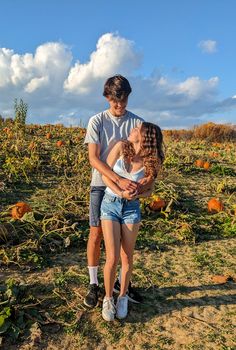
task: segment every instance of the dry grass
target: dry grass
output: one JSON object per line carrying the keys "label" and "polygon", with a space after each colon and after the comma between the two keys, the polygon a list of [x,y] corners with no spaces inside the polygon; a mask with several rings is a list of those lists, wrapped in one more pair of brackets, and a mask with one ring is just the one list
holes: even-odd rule
{"label": "dry grass", "polygon": [[[0,324],[0,348],[12,350],[47,349],[203,349],[233,350],[235,345],[234,332],[236,311],[235,284],[232,278],[225,284],[215,284],[211,278],[215,275],[228,275],[236,278],[235,263],[236,246],[235,241],[235,152],[233,143],[214,145],[204,142],[171,142],[167,147],[165,166],[155,188],[155,193],[166,200],[167,206],[163,212],[155,213],[149,210],[150,199],[142,201],[143,220],[135,251],[133,283],[144,297],[144,304],[130,304],[129,315],[125,321],[108,324],[101,318],[101,306],[92,311],[84,308],[83,301],[88,282],[86,255],[86,244],[88,233],[88,208],[90,169],[87,159],[87,152],[83,144],[84,130],[49,125],[44,127],[27,126],[25,135],[11,135],[1,132],[0,165],[3,170],[0,176],[0,322],[5,314],[5,331]],[[16,201],[27,201],[34,211],[26,215],[20,220],[11,220],[9,209]],[[224,203],[224,211],[214,215],[207,213],[207,200],[212,197],[219,197]],[[194,161],[200,158],[210,161],[210,170],[195,168]],[[55,145],[58,139],[65,140],[65,145],[59,148]],[[28,148],[32,138],[36,145],[33,150]],[[54,137],[48,140],[45,136],[50,131]],[[104,262],[104,248],[102,248],[101,268]],[[100,269],[100,279],[102,282],[102,269]],[[7,316],[7,307],[12,315]],[[217,157],[211,155],[217,151]]]}

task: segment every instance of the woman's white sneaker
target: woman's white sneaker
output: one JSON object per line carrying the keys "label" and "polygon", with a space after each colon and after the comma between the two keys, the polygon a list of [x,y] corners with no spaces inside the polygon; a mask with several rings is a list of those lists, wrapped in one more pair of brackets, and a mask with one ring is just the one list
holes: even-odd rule
{"label": "woman's white sneaker", "polygon": [[104,297],[103,301],[102,312],[102,316],[104,320],[109,321],[113,321],[115,317],[116,311],[114,303],[114,300],[112,296],[112,298],[108,298]]}
{"label": "woman's white sneaker", "polygon": [[128,312],[128,297],[127,295],[122,297],[120,296],[118,297],[116,305],[116,317],[119,319],[123,319],[127,316]]}

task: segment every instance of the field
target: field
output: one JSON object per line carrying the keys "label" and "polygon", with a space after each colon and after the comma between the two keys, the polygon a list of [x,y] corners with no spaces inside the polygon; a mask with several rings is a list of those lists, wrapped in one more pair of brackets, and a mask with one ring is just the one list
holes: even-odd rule
{"label": "field", "polygon": [[[166,138],[166,161],[156,183],[153,196],[142,201],[142,224],[136,245],[132,281],[144,298],[144,304],[130,304],[128,319],[107,324],[102,318],[100,307],[89,311],[82,305],[88,282],[86,255],[86,244],[89,230],[88,221],[88,211],[90,172],[87,149],[83,144],[85,128],[66,128],[61,125],[29,125],[23,128],[16,128],[10,123],[0,128],[0,348],[10,350],[51,349],[142,349],[235,350],[236,297],[235,292],[236,273],[235,268],[236,198],[236,167],[235,144],[231,142],[218,143],[195,140],[184,141]],[[18,202],[26,202],[32,209],[19,219],[11,217],[13,207]],[[223,202],[223,210],[213,213],[208,212],[207,203],[212,196]],[[161,211],[150,210],[158,195],[167,203]],[[102,283],[102,268],[104,261],[104,247],[102,246],[100,277]],[[199,159],[209,163],[205,168],[196,166]]]}

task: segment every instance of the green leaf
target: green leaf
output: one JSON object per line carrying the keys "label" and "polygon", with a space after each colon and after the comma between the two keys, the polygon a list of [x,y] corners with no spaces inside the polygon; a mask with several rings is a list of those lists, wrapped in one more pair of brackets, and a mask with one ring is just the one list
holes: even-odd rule
{"label": "green leaf", "polygon": [[2,315],[0,317],[0,330],[1,328],[5,322],[5,317],[6,316]]}

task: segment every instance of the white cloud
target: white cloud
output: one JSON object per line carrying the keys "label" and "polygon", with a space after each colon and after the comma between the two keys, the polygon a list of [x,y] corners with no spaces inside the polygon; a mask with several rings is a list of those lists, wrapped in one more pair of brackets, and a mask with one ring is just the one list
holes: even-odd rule
{"label": "white cloud", "polygon": [[5,86],[11,83],[11,58],[13,54],[13,50],[8,49],[4,48],[0,48],[0,74],[1,72],[0,79],[0,88]]}
{"label": "white cloud", "polygon": [[134,51],[134,46],[133,42],[111,33],[107,33],[100,37],[97,44],[96,49],[90,56],[90,62],[81,65],[79,61],[71,69],[69,75],[64,84],[64,87],[66,91],[78,94],[84,94],[88,93],[92,90],[93,84],[100,80],[104,81],[108,77],[113,75],[118,72],[124,75],[130,74],[134,70],[140,65],[141,56]]}
{"label": "white cloud", "polygon": [[202,52],[210,54],[215,53],[217,50],[217,42],[213,40],[204,40],[199,42],[198,46],[202,51]]}
{"label": "white cloud", "polygon": [[67,46],[61,43],[45,43],[37,48],[34,57],[33,54],[27,53],[23,55],[15,54],[13,50],[6,49],[4,48],[0,49],[0,69],[1,75],[0,86],[3,87],[8,85],[12,85],[21,88],[25,88],[27,92],[32,92],[36,89],[29,88],[31,85],[35,87],[41,85],[47,81],[56,87],[59,82],[62,89],[62,83],[67,76],[71,65],[72,55]]}
{"label": "white cloud", "polygon": [[26,85],[25,90],[26,92],[31,93],[38,89],[46,86],[49,81],[48,75],[40,78],[34,78],[30,80],[30,82]]}
{"label": "white cloud", "polygon": [[108,104],[102,95],[104,82],[110,76],[119,73],[128,77],[133,91],[129,100],[129,109],[143,117],[147,120],[156,122],[165,127],[179,127],[197,124],[211,118],[217,113],[224,113],[236,109],[236,100],[235,96],[220,100],[218,94],[220,81],[218,77],[212,77],[206,81],[198,76],[191,76],[182,80],[174,81],[159,73],[144,77],[135,75],[135,70],[140,67],[142,54],[136,50],[133,42],[116,34],[108,33],[100,37],[95,48],[88,61],[82,64],[78,61],[72,65],[72,52],[65,44],[58,42],[46,43],[39,46],[34,53],[27,53],[20,55],[9,49],[0,48],[0,114],[7,116],[13,113],[13,104],[14,98],[22,98],[29,106],[29,112],[28,123],[62,123],[66,125],[85,125],[90,116],[106,108]]}
{"label": "white cloud", "polygon": [[52,123],[55,124],[61,124],[71,126],[78,126],[78,118],[77,118],[75,113],[73,112],[72,112],[67,115],[59,115],[58,119],[57,119]]}
{"label": "white cloud", "polygon": [[198,77],[190,77],[185,80],[185,81],[180,83],[176,85],[173,89],[176,93],[182,93],[186,95],[191,99],[198,99],[202,96],[206,94],[211,94],[213,90],[214,91],[218,84],[220,78],[216,77],[210,78],[208,81],[202,80]]}

